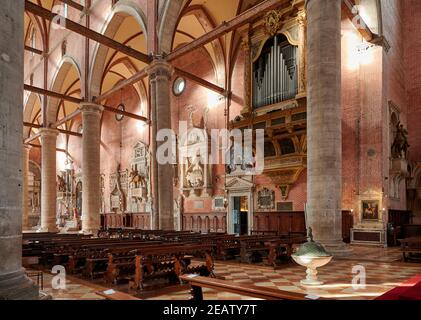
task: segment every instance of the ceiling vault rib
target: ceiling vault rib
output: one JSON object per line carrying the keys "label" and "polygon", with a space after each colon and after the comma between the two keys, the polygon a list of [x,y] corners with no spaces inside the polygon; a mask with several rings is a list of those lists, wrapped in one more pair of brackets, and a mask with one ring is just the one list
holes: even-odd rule
{"label": "ceiling vault rib", "polygon": [[[229,32],[255,19],[255,18],[264,14],[268,11],[278,7],[280,4],[279,0],[266,0],[241,14],[229,21],[224,23],[210,32],[186,45],[180,47],[168,55],[166,60],[171,61],[180,57],[198,48],[202,47]],[[104,100],[127,86],[131,85],[144,79],[147,75],[146,68],[143,69],[128,79],[123,81],[112,89],[93,100],[99,102]],[[211,90],[215,89],[218,93],[221,89],[215,85]],[[222,94],[226,94],[225,88]],[[204,84],[202,80],[201,82],[202,86]]]}
{"label": "ceiling vault rib", "polygon": [[[81,99],[62,94],[43,89],[27,85],[23,88],[27,91],[29,91],[45,95],[51,97],[78,104],[85,102]],[[105,111],[114,113],[118,114],[134,119],[145,122],[149,123],[149,120],[145,117],[135,114],[121,110],[116,109],[110,106],[102,105]],[[55,123],[50,127],[56,128],[80,114],[80,110],[76,110],[76,111],[59,121]]]}
{"label": "ceiling vault rib", "polygon": [[144,68],[133,76],[127,79],[122,81],[117,85],[108,91],[102,94],[98,97],[94,98],[94,102],[98,103],[105,100],[110,97],[114,94],[121,91],[124,88],[130,85],[132,85],[142,80],[147,77],[147,73],[146,68]]}
{"label": "ceiling vault rib", "polygon": [[253,7],[227,22],[222,23],[222,24],[214,29],[210,32],[200,37],[188,44],[182,46],[177,49],[168,55],[167,58],[168,61],[172,61],[180,57],[217,39],[227,33],[253,20],[257,17],[264,15],[268,11],[280,6],[280,0],[267,0]]}
{"label": "ceiling vault rib", "polygon": [[[148,64],[150,63],[151,59],[149,56],[130,47],[122,44],[97,32],[83,26],[61,16],[62,21],[64,18],[65,23],[64,25],[66,29],[97,42],[110,48],[118,51],[126,55]],[[25,2],[25,10],[33,14],[42,18],[53,22],[57,15],[46,9],[31,2],[27,0]]]}

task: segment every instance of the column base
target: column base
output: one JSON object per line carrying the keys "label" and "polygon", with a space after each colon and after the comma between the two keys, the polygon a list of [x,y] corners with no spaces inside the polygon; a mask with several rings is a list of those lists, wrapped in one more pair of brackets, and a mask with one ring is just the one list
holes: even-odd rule
{"label": "column base", "polygon": [[26,276],[23,268],[17,272],[6,274],[0,274],[0,300],[39,300],[39,289],[37,285],[30,279]]}
{"label": "column base", "polygon": [[325,248],[328,253],[332,254],[334,258],[340,258],[347,257],[351,256],[353,251],[350,245],[347,244],[341,241],[317,241]]}
{"label": "column base", "polygon": [[56,227],[42,227],[36,230],[37,233],[58,233],[60,230]]}
{"label": "column base", "polygon": [[82,230],[78,233],[80,234],[87,235],[91,235],[95,237],[98,235],[99,229],[85,229],[87,230]]}

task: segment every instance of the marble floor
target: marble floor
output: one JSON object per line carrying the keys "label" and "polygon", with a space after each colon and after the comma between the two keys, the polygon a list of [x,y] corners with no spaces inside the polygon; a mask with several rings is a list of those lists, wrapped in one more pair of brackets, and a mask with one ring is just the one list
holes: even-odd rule
{"label": "marble floor", "polygon": [[[319,270],[319,277],[325,284],[320,286],[311,288],[306,288],[300,285],[300,280],[305,277],[305,269],[292,262],[275,270],[270,267],[262,265],[252,265],[244,264],[234,261],[222,262],[218,260],[215,264],[215,273],[218,277],[234,282],[274,288],[281,290],[302,293],[325,298],[362,300],[375,298],[415,276],[421,274],[421,263],[403,263],[399,249],[366,247],[353,246],[353,255],[347,258],[335,259],[325,267]],[[49,294],[56,300],[102,300],[95,292],[111,289],[100,281],[91,282],[67,275],[65,289],[57,290],[52,289],[53,275],[44,272],[44,291]],[[161,300],[189,300],[189,286],[182,285],[149,290],[137,295],[140,299]],[[203,294],[206,300],[248,300],[253,298],[205,289]],[[357,276],[361,277],[365,271],[366,283],[365,287],[353,287],[353,279]],[[120,285],[112,289],[127,292],[128,285]]]}

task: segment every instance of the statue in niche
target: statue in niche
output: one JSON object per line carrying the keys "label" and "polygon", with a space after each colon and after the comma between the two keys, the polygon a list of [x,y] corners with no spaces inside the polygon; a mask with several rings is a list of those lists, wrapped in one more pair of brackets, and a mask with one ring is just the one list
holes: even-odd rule
{"label": "statue in niche", "polygon": [[57,179],[58,181],[57,183],[58,187],[58,191],[61,192],[66,192],[66,183],[64,177],[63,177],[59,175],[57,175]]}
{"label": "statue in niche", "polygon": [[184,197],[181,195],[180,195],[176,198],[178,199],[174,199],[174,227],[177,231],[182,229],[181,222],[181,217],[184,211]]}
{"label": "statue in niche", "polygon": [[189,121],[188,122],[188,127],[190,128],[194,127],[194,122],[193,117],[194,113],[196,110],[196,108],[194,106],[190,106],[186,108],[186,109],[188,113],[188,117]]}
{"label": "statue in niche", "polygon": [[194,188],[198,188],[203,186],[204,180],[203,169],[202,169],[200,152],[198,152],[195,159],[191,160],[191,164],[189,159],[188,158],[189,163],[189,167],[188,167],[186,179],[190,186],[190,187]]}
{"label": "statue in niche", "polygon": [[250,148],[246,147],[242,151],[242,145],[235,142],[235,138],[231,136],[230,139],[230,147],[228,151],[229,163],[225,167],[227,174],[230,174],[240,169],[243,171],[248,171],[252,170],[255,166],[254,152]]}
{"label": "statue in niche", "polygon": [[145,188],[146,186],[146,182],[145,178],[140,175],[137,169],[133,169],[130,173],[129,177],[131,178],[130,183],[130,185],[134,186],[134,188]]}
{"label": "statue in niche", "polygon": [[121,165],[119,164],[118,163],[116,175],[116,180],[114,189],[111,193],[111,208],[114,212],[119,213],[124,213],[126,208],[125,194],[124,193],[122,189],[121,178]]}
{"label": "statue in niche", "polygon": [[396,130],[395,138],[392,147],[392,157],[396,159],[400,159],[402,158],[406,159],[407,157],[408,150],[410,146],[408,142],[408,132],[400,122],[398,122]]}

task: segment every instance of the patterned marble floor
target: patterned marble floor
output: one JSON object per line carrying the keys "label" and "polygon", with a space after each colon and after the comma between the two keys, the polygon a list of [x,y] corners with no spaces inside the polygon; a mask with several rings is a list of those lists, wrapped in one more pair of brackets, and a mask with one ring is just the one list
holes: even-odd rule
{"label": "patterned marble floor", "polygon": [[[229,281],[266,287],[276,288],[287,291],[303,293],[326,298],[359,300],[366,299],[374,299],[412,277],[421,274],[421,264],[401,262],[401,254],[398,249],[375,248],[365,247],[353,247],[353,255],[345,259],[335,259],[327,266],[319,270],[319,277],[325,284],[321,286],[310,288],[300,286],[300,280],[305,277],[305,269],[292,263],[275,270],[273,268],[261,265],[249,265],[236,262],[215,262],[215,272],[218,277],[224,278]],[[96,295],[95,292],[110,289],[100,284],[96,284],[73,277],[67,276],[67,286],[65,290],[52,290],[51,285],[52,275],[44,274],[44,291],[57,300],[97,300],[102,298]],[[158,300],[189,300],[189,286],[177,286],[158,290],[150,291],[138,296],[143,299]],[[205,289],[204,294],[206,300],[248,300],[252,298],[223,292]],[[354,278],[357,274],[353,272],[353,268],[357,268],[358,275],[362,276],[361,271],[363,267],[366,275],[366,287],[354,289],[352,283]],[[124,285],[115,288],[124,292],[128,286]]]}

